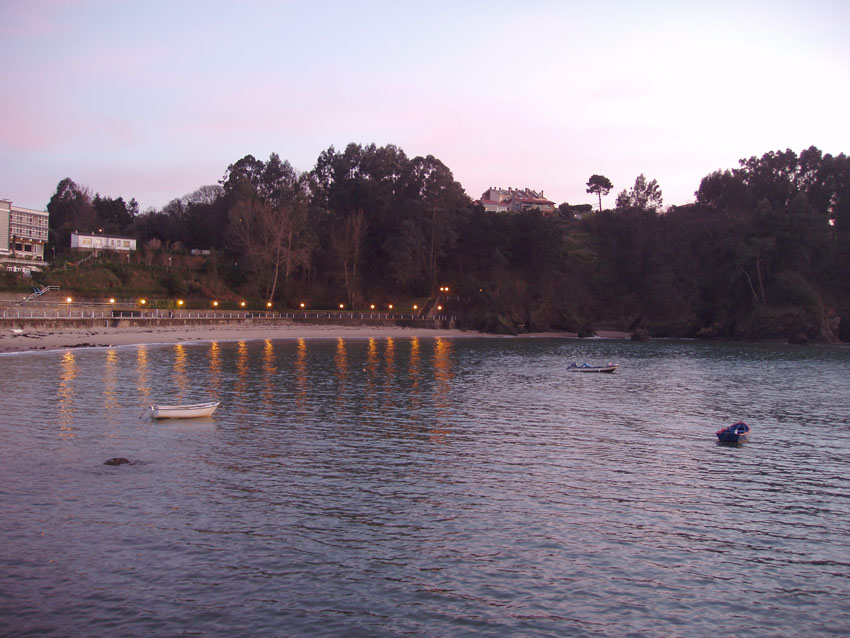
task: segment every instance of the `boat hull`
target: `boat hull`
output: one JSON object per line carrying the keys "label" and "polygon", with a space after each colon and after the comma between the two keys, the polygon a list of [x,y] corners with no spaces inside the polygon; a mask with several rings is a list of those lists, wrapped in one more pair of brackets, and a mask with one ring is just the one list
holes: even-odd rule
{"label": "boat hull", "polygon": [[724,443],[735,444],[742,443],[746,441],[751,430],[749,426],[744,422],[740,422],[718,430],[716,434],[719,443]]}
{"label": "boat hull", "polygon": [[595,373],[614,373],[618,369],[618,365],[614,364],[606,366],[574,365],[568,366],[568,370],[572,372]]}
{"label": "boat hull", "polygon": [[210,403],[177,405],[154,405],[150,407],[153,419],[182,419],[208,417],[212,415],[220,404],[220,402],[211,402]]}

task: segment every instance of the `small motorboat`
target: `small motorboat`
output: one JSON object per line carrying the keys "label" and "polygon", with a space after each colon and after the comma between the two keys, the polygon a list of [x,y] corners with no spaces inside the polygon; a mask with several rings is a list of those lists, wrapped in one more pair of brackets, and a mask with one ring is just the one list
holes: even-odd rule
{"label": "small motorboat", "polygon": [[747,440],[747,438],[751,430],[750,426],[744,422],[738,422],[720,429],[716,433],[719,443],[741,443]]}
{"label": "small motorboat", "polygon": [[158,419],[167,419],[165,418],[180,419],[206,417],[210,417],[220,404],[220,402],[209,402],[205,403],[176,405],[154,405],[150,406],[151,418]]}
{"label": "small motorboat", "polygon": [[573,363],[568,366],[568,371],[579,372],[613,373],[618,369],[619,364],[609,363],[605,365],[593,365],[586,363],[579,364],[577,363]]}

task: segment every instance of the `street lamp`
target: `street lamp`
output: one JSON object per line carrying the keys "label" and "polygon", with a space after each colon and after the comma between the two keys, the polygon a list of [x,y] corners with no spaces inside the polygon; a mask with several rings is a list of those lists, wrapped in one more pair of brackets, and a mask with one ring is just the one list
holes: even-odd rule
{"label": "street lamp", "polygon": [[114,299],[116,298],[110,298],[109,301],[110,304],[114,304],[116,300]]}
{"label": "street lamp", "polygon": [[213,300],[215,301],[212,301],[212,306],[214,307],[218,307],[219,303],[217,300]]}
{"label": "street lamp", "polygon": [[66,298],[66,302],[70,304],[71,303],[73,302],[72,296],[71,298],[70,296]]}

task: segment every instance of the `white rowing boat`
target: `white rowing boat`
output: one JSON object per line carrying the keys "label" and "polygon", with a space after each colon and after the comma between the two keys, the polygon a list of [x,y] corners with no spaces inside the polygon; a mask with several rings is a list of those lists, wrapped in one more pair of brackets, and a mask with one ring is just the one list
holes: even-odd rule
{"label": "white rowing boat", "polygon": [[567,368],[568,371],[577,372],[600,373],[615,373],[619,366],[620,365],[611,363],[604,365],[592,365],[585,363],[581,364],[575,363],[571,363]]}
{"label": "white rowing boat", "polygon": [[206,417],[211,416],[220,404],[220,402],[209,402],[205,403],[176,405],[150,405],[151,417],[155,419],[161,419],[170,418],[177,419]]}

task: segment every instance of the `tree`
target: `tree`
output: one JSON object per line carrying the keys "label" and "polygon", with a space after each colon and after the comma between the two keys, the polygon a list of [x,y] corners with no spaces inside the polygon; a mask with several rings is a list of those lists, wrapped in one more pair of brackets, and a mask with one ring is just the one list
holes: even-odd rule
{"label": "tree", "polygon": [[700,183],[699,190],[695,192],[696,201],[698,205],[721,210],[734,210],[748,208],[752,203],[752,197],[740,172],[727,170],[723,171],[718,170],[703,178]]}
{"label": "tree", "polygon": [[359,301],[357,279],[358,265],[360,258],[363,237],[366,232],[368,225],[362,210],[358,209],[346,216],[341,222],[334,225],[331,231],[331,243],[339,259],[343,270],[344,280],[349,307],[353,306]]}
{"label": "tree", "polygon": [[413,159],[411,163],[414,183],[420,199],[424,206],[426,215],[430,213],[428,273],[432,290],[436,288],[438,280],[438,258],[449,248],[454,245],[457,238],[455,219],[460,211],[467,211],[469,202],[460,184],[455,181],[451,172],[445,164],[430,154],[424,158],[420,156]]}
{"label": "tree", "polygon": [[306,175],[299,175],[287,161],[282,160],[273,152],[267,164],[249,155],[230,166],[222,182],[226,195],[232,202],[229,213],[231,231],[237,247],[245,256],[265,295],[270,302],[275,298],[281,273],[287,285],[294,265],[305,263],[309,258],[309,242],[303,241],[306,228],[306,213],[308,198]]}
{"label": "tree", "polygon": [[70,234],[77,230],[88,232],[95,230],[96,219],[95,210],[93,206],[91,194],[88,188],[79,186],[69,178],[65,178],[58,183],[56,191],[46,207],[49,214],[49,229],[52,234],[51,240],[57,248],[64,249],[70,247]]}
{"label": "tree", "polygon": [[655,212],[661,207],[663,200],[661,190],[657,183],[654,179],[648,182],[643,174],[640,174],[635,181],[634,187],[628,191],[624,190],[617,196],[615,205],[617,209],[633,208],[645,211],[651,211]]}
{"label": "tree", "polygon": [[[131,209],[124,201],[122,197],[114,199],[96,194],[92,203],[95,210],[97,226],[97,230],[110,234],[123,234],[133,221],[134,215]],[[136,211],[138,207],[136,203],[135,207]]]}
{"label": "tree", "polygon": [[595,174],[590,177],[586,185],[589,188],[585,189],[587,193],[597,194],[599,198],[599,209],[601,213],[601,197],[608,194],[614,186],[607,177]]}

